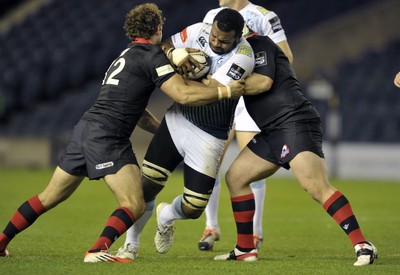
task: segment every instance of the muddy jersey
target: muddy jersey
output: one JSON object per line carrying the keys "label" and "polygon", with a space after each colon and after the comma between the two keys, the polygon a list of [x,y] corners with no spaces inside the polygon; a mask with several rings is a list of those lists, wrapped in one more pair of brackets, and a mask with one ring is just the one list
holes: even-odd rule
{"label": "muddy jersey", "polygon": [[[260,34],[261,35],[270,37],[275,43],[278,43],[287,40],[284,30],[282,26],[279,18],[275,12],[268,10],[261,6],[256,5],[250,2],[248,5],[238,12],[243,16],[243,17],[247,26],[252,30]],[[212,24],[214,18],[218,12],[226,7],[221,7],[209,11],[204,18],[203,22],[207,23]]]}
{"label": "muddy jersey", "polygon": [[83,115],[82,119],[86,120],[99,122],[109,129],[115,129],[115,135],[129,137],[143,113],[148,103],[150,97],[155,88],[159,87],[175,73],[168,59],[159,46],[143,43],[131,43],[113,62],[108,69],[104,78],[99,96],[92,107]]}
{"label": "muddy jersey", "polygon": [[[175,48],[195,48],[204,51],[211,59],[211,67],[209,72],[215,80],[224,85],[228,85],[231,81],[241,79],[247,77],[252,71],[254,67],[254,56],[253,51],[249,44],[245,39],[241,39],[237,46],[231,52],[221,55],[217,54],[212,51],[209,45],[209,38],[212,26],[205,23],[197,23],[186,28],[181,32],[176,34],[171,37]],[[202,106],[190,106],[178,105],[184,117],[201,129],[218,138],[223,139],[227,139],[229,131],[231,127],[234,115],[235,108],[237,104],[238,99],[226,99]]]}
{"label": "muddy jersey", "polygon": [[302,93],[298,81],[292,68],[286,56],[280,48],[267,36],[259,36],[255,35],[247,38],[253,49],[255,54],[255,66],[254,73],[262,74],[269,77],[273,80],[273,84],[270,90],[257,95],[245,95],[244,99],[247,110],[260,129],[264,131],[271,127],[277,127],[284,122],[297,121],[318,118],[319,114],[308,100]]}

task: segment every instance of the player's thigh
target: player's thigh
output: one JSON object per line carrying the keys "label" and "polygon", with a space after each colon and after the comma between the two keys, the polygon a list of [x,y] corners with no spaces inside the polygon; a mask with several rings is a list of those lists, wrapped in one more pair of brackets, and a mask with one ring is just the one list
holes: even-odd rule
{"label": "player's thigh", "polygon": [[248,131],[250,132],[244,131],[236,131],[236,137],[239,149],[240,150],[242,150],[252,139],[258,132],[254,132]]}
{"label": "player's thigh", "polygon": [[104,177],[104,179],[111,190],[117,199],[121,206],[131,207],[135,207],[139,206],[144,202],[143,197],[143,193],[141,181],[141,175],[140,170],[138,166],[133,164],[127,164],[121,168],[118,172],[114,174],[110,174]]}
{"label": "player's thigh", "polygon": [[260,180],[268,177],[275,173],[279,168],[279,166],[260,157],[253,152],[246,146],[239,154],[237,158],[233,162],[229,168],[226,174],[226,179],[228,186],[234,183],[238,185],[243,186],[247,185],[254,181]]}
{"label": "player's thigh", "polygon": [[247,111],[244,102],[243,97],[241,97],[236,107],[235,112],[234,125],[234,129],[236,133],[236,137],[238,144],[240,150],[242,150],[247,144],[256,134],[260,132],[260,130],[257,125]]}

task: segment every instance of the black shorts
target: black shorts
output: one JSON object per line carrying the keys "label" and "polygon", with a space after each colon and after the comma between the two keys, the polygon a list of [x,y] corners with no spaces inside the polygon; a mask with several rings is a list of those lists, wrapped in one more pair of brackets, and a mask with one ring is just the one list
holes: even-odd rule
{"label": "black shorts", "polygon": [[90,179],[98,179],[110,174],[114,174],[127,164],[132,164],[139,165],[133,152],[131,143],[129,138],[118,136],[118,129],[109,129],[96,122],[81,120],[75,127],[71,138],[64,152],[60,158],[58,166],[68,173],[78,176],[86,176]]}
{"label": "black shorts", "polygon": [[301,121],[284,123],[278,127],[264,131],[256,135],[253,139],[247,146],[250,150],[258,156],[268,161],[290,170],[289,162],[299,153],[305,151],[311,151],[324,159],[324,154],[322,148],[322,138],[323,134],[322,123],[320,119],[310,119]]}

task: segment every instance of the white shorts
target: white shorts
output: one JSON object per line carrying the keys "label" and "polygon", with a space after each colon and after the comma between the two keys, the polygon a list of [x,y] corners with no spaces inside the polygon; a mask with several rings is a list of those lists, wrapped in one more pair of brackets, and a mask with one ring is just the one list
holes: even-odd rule
{"label": "white shorts", "polygon": [[240,97],[238,104],[235,110],[235,115],[233,128],[235,131],[252,132],[260,132],[260,130],[256,124],[247,111],[245,105],[243,98],[244,97]]}
{"label": "white shorts", "polygon": [[182,155],[185,164],[189,166],[193,169],[212,178],[216,178],[217,176],[220,165],[222,153],[224,148],[225,140],[219,139],[205,132],[187,120],[180,112],[175,103],[167,112],[165,115],[166,122],[173,141],[178,151]]}

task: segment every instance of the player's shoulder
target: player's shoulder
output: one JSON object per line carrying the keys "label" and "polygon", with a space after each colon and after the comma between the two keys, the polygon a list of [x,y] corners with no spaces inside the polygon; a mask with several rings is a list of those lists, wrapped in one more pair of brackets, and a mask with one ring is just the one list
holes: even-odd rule
{"label": "player's shoulder", "polygon": [[144,43],[132,43],[124,50],[122,52],[120,56],[124,55],[123,56],[127,63],[131,65],[142,65],[145,67],[151,68],[155,64],[169,62],[160,46]]}
{"label": "player's shoulder", "polygon": [[216,8],[208,11],[203,20],[203,22],[210,24],[212,24],[214,18],[218,12],[225,8],[226,7],[218,7],[220,8]]}
{"label": "player's shoulder", "polygon": [[263,17],[268,19],[271,18],[275,17],[278,15],[273,11],[268,9],[262,6],[251,3],[245,8],[245,9],[251,12],[260,17]]}
{"label": "player's shoulder", "polygon": [[187,27],[187,34],[190,38],[195,39],[199,38],[197,37],[200,36],[208,36],[211,31],[212,25],[207,23],[201,22],[190,25],[190,26]]}
{"label": "player's shoulder", "polygon": [[234,52],[236,54],[240,55],[244,55],[248,57],[253,58],[254,54],[253,55],[253,50],[249,42],[245,39],[241,39],[241,40],[238,44]]}
{"label": "player's shoulder", "polygon": [[210,32],[212,26],[210,24],[202,22],[198,22],[198,23],[193,24],[186,27],[180,34],[180,38],[184,41],[186,41],[187,38],[195,38],[202,33],[209,33],[209,30]]}
{"label": "player's shoulder", "polygon": [[128,55],[140,54],[141,55],[149,55],[149,56],[160,53],[163,53],[162,49],[157,45],[155,45],[147,43],[132,43],[128,45],[128,47],[122,52],[125,53]]}
{"label": "player's shoulder", "polygon": [[245,39],[249,42],[254,51],[265,48],[270,48],[279,47],[273,41],[270,37],[261,35],[252,35]]}

